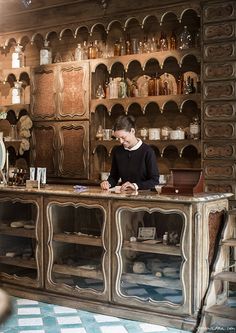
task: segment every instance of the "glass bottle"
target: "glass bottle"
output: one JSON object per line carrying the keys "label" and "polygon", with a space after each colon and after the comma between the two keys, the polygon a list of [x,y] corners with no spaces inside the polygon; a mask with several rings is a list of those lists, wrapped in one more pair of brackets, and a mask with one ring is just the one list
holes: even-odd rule
{"label": "glass bottle", "polygon": [[82,60],[87,60],[88,58],[88,50],[87,41],[85,40],[83,41],[82,52]]}
{"label": "glass bottle", "polygon": [[101,125],[100,126],[99,124],[98,129],[96,133],[96,139],[100,140],[98,141],[102,140],[103,136],[103,129]]}
{"label": "glass bottle", "polygon": [[120,83],[119,81],[119,88],[118,97],[121,98],[126,98],[127,96],[127,87],[124,76],[121,79]]}
{"label": "glass bottle", "polygon": [[19,44],[18,44],[13,48],[15,48],[14,52],[12,54],[12,68],[19,68],[24,67],[24,54],[22,50],[23,46]]}
{"label": "glass bottle", "polygon": [[120,54],[121,56],[126,54],[126,47],[125,42],[123,38],[120,38],[120,42],[119,40],[120,44]]}
{"label": "glass bottle", "polygon": [[131,45],[130,38],[129,34],[127,34],[126,41],[125,40],[126,50],[126,55],[130,55],[131,53]]}
{"label": "glass bottle", "polygon": [[101,99],[105,98],[105,93],[103,88],[101,84],[100,84],[97,89],[96,92],[96,97],[97,99]]}
{"label": "glass bottle", "polygon": [[82,43],[78,43],[77,48],[75,50],[75,60],[78,61],[83,60],[83,50],[81,44]]}
{"label": "glass bottle", "polygon": [[148,95],[151,96],[155,96],[156,94],[155,87],[156,81],[155,83],[155,78],[153,77],[151,77],[148,82]]}
{"label": "glass bottle", "polygon": [[52,52],[50,47],[49,46],[49,41],[45,40],[44,43],[44,45],[40,51],[40,65],[44,65],[51,64],[52,62]]}
{"label": "glass bottle", "polygon": [[119,40],[115,40],[117,41],[114,43],[114,56],[120,56],[121,54],[121,45]]}
{"label": "glass bottle", "polygon": [[21,104],[22,90],[22,82],[18,81],[15,81],[14,83],[14,87],[12,89],[12,104]]}
{"label": "glass bottle", "polygon": [[200,129],[199,118],[197,117],[193,117],[192,122],[191,121],[189,129],[190,137],[190,138],[195,140],[200,139]]}
{"label": "glass bottle", "polygon": [[168,245],[168,232],[165,232],[163,236],[163,243],[164,245]]}
{"label": "glass bottle", "polygon": [[190,48],[192,45],[192,37],[190,33],[187,28],[187,26],[184,26],[184,28],[181,34],[180,35],[180,43],[179,47],[181,50]]}
{"label": "glass bottle", "polygon": [[172,33],[170,37],[170,50],[176,50],[177,48],[177,39],[175,34],[173,30]]}
{"label": "glass bottle", "polygon": [[105,83],[105,98],[109,99],[110,97],[110,91],[109,80],[107,79]]}
{"label": "glass bottle", "polygon": [[94,41],[93,54],[93,58],[91,59],[95,59],[98,58],[100,53],[100,49],[98,40],[96,40]]}
{"label": "glass bottle", "polygon": [[88,59],[95,59],[96,58],[95,54],[95,50],[94,47],[93,42],[90,42],[89,46],[88,47]]}
{"label": "glass bottle", "polygon": [[161,33],[161,34],[159,42],[160,48],[161,51],[165,51],[168,50],[168,41],[166,35],[162,30]]}

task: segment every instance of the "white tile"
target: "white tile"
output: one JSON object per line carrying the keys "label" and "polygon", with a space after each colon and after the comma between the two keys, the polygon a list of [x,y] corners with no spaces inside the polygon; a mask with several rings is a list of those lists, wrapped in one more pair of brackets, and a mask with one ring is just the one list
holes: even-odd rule
{"label": "white tile", "polygon": [[109,322],[120,321],[120,319],[119,318],[103,315],[94,315],[94,319],[98,322]]}
{"label": "white tile", "polygon": [[24,308],[18,308],[17,312],[19,316],[20,315],[30,315],[41,314],[40,308],[36,307],[26,307]]}
{"label": "white tile", "polygon": [[29,330],[25,331],[26,330],[22,331],[19,331],[19,333],[45,333],[45,331],[43,330]]}
{"label": "white tile", "polygon": [[43,322],[42,318],[25,318],[23,319],[18,319],[18,325],[21,326],[43,326]]}
{"label": "white tile", "polygon": [[126,327],[120,326],[103,326],[101,327],[100,328],[101,332],[104,333],[128,333],[128,331],[124,328]]}
{"label": "white tile", "polygon": [[38,304],[38,301],[31,300],[27,299],[17,299],[17,301],[16,301],[18,305],[33,305]]}
{"label": "white tile", "polygon": [[158,325],[155,325],[143,323],[144,324],[139,324],[139,325],[143,331],[144,332],[161,332],[168,331],[168,329],[166,327]]}
{"label": "white tile", "polygon": [[58,314],[59,313],[77,313],[77,310],[75,309],[70,308],[66,307],[58,306],[54,306],[54,312]]}
{"label": "white tile", "polygon": [[66,316],[64,317],[57,317],[58,324],[60,325],[67,324],[67,325],[70,324],[80,324],[81,322],[81,320],[79,316]]}
{"label": "white tile", "polygon": [[87,331],[83,328],[64,328],[66,329],[61,329],[60,332],[63,333],[86,333]]}

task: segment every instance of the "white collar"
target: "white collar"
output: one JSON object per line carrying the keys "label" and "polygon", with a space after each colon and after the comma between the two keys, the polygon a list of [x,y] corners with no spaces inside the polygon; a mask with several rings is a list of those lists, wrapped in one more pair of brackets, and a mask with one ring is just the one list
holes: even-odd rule
{"label": "white collar", "polygon": [[138,138],[137,139],[138,141],[137,142],[134,146],[130,148],[125,148],[124,146],[124,149],[130,151],[137,150],[142,144],[142,140]]}

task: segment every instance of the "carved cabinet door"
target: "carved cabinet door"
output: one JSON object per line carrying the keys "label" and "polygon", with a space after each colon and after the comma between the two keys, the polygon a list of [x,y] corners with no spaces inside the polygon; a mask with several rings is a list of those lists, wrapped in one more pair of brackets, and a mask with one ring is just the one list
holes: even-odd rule
{"label": "carved cabinet door", "polygon": [[32,133],[32,142],[31,157],[32,165],[36,167],[47,167],[47,176],[55,179],[58,177],[68,179],[88,179],[89,165],[89,121],[79,121],[63,122],[58,121],[58,122],[35,122]]}
{"label": "carved cabinet door", "polygon": [[58,67],[58,112],[57,117],[60,119],[89,119],[89,63],[83,62],[73,62],[73,64],[69,63],[63,64]]}
{"label": "carved cabinet door", "polygon": [[31,141],[31,165],[37,167],[47,167],[47,177],[52,177],[57,176],[58,163],[57,160],[57,131],[54,123],[50,122],[35,122],[33,127]]}
{"label": "carved cabinet door", "polygon": [[58,175],[63,178],[73,178],[88,179],[89,174],[89,120],[85,121],[57,122],[58,138],[58,165],[59,163]]}

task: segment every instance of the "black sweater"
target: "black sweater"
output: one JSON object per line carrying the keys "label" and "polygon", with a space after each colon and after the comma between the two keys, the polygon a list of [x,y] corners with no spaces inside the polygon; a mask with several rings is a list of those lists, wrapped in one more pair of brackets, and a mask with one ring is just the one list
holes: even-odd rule
{"label": "black sweater", "polygon": [[116,148],[113,153],[112,163],[110,175],[108,178],[108,181],[112,187],[116,186],[120,178],[123,184],[128,181],[132,183],[136,183],[139,189],[151,189],[155,187],[155,185],[159,184],[159,174],[155,154],[153,150],[149,145],[143,143],[138,149],[130,151],[126,149],[121,145]]}

